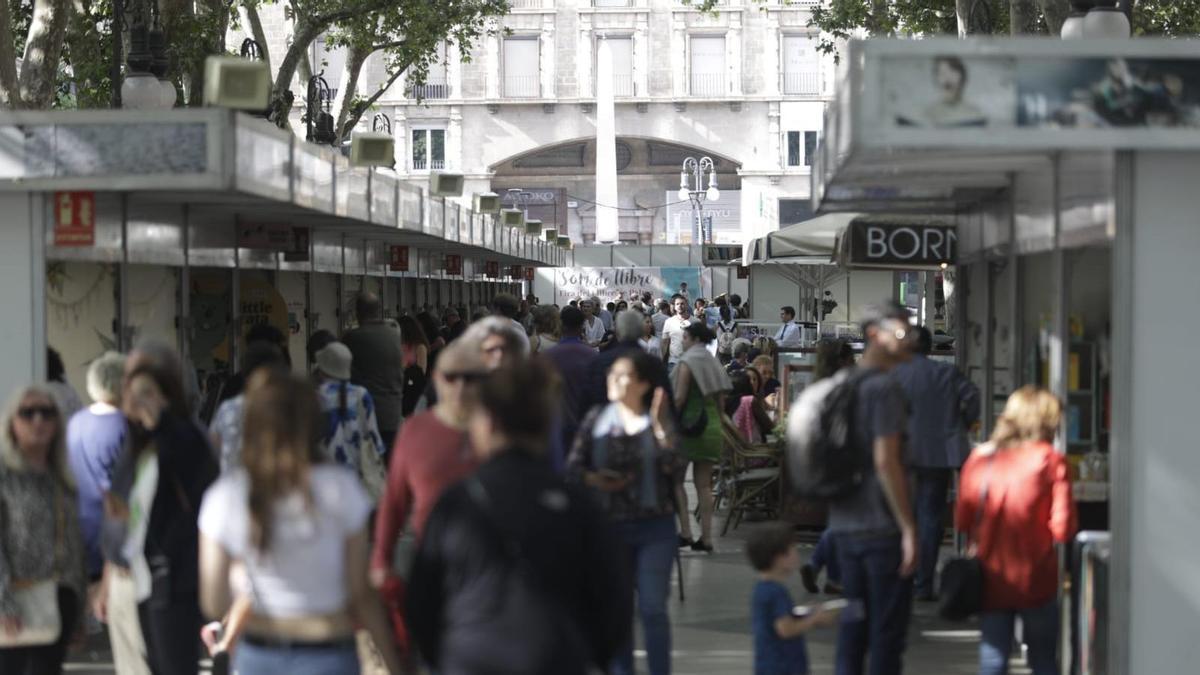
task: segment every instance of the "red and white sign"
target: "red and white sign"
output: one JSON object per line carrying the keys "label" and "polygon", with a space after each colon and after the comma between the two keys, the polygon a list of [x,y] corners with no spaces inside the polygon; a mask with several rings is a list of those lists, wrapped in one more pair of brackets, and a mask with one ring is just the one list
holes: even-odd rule
{"label": "red and white sign", "polygon": [[409,271],[409,247],[402,245],[391,245],[389,251],[389,270],[396,272],[404,272]]}
{"label": "red and white sign", "polygon": [[61,247],[78,247],[93,246],[95,237],[95,221],[96,213],[94,192],[56,192],[54,196],[54,245]]}
{"label": "red and white sign", "polygon": [[535,267],[524,267],[524,276],[525,280],[531,282],[535,280]]}
{"label": "red and white sign", "polygon": [[489,260],[485,262],[485,275],[490,278],[499,278],[499,261],[493,260]]}
{"label": "red and white sign", "polygon": [[461,275],[463,266],[462,263],[462,255],[449,254],[445,256],[445,272],[450,275]]}
{"label": "red and white sign", "polygon": [[513,279],[521,279],[523,275],[522,266],[518,265],[511,265],[508,276]]}

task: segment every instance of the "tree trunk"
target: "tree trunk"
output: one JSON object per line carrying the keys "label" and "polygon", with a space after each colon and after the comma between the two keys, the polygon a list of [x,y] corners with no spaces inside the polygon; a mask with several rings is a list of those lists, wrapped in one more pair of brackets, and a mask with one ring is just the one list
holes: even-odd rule
{"label": "tree trunk", "polygon": [[[325,25],[316,25],[298,20],[294,25],[293,39],[280,63],[273,86],[271,105],[272,114],[277,125],[281,128],[290,129],[291,125],[289,117],[294,99],[291,89],[293,79],[301,62],[306,60],[308,48],[318,36]],[[307,79],[301,83],[306,92]]]}
{"label": "tree trunk", "polygon": [[253,38],[259,45],[262,61],[267,64],[268,70],[273,70],[271,67],[271,61],[268,42],[263,27],[261,19],[256,7],[252,4],[244,4],[242,8],[244,15],[246,24],[250,27],[250,31]]}
{"label": "tree trunk", "polygon": [[1015,36],[1041,33],[1040,13],[1037,0],[1010,0],[1010,33]]}
{"label": "tree trunk", "polygon": [[[347,54],[339,82],[339,89],[332,106],[337,113],[335,129],[337,130],[337,145],[348,135],[354,126],[347,127],[347,123],[358,87],[359,80],[363,66],[374,49],[355,46],[350,48]],[[357,115],[353,124],[357,124]]]}
{"label": "tree trunk", "polygon": [[26,107],[38,109],[51,107],[55,97],[58,70],[64,40],[69,21],[71,6],[69,0],[36,0],[20,74],[20,96]]}
{"label": "tree trunk", "polygon": [[5,0],[0,0],[0,106],[11,108],[21,108],[21,102],[16,61],[13,23],[9,3]]}
{"label": "tree trunk", "polygon": [[870,13],[867,19],[865,27],[872,37],[883,37],[893,34],[888,17],[889,11],[889,0],[871,0],[871,4]]}
{"label": "tree trunk", "polygon": [[1062,25],[1070,14],[1070,6],[1068,0],[1039,0],[1049,33],[1053,36],[1058,36],[1061,32]]}

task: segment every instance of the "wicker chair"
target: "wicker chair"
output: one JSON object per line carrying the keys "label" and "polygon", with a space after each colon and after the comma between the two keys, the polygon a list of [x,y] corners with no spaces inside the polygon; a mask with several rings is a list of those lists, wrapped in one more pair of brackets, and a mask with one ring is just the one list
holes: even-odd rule
{"label": "wicker chair", "polygon": [[779,485],[781,470],[779,453],[771,446],[748,443],[727,415],[721,414],[721,429],[729,455],[729,475],[726,484],[730,510],[722,530],[722,537],[726,534],[732,524],[735,529],[747,511],[762,511],[772,515],[778,514],[779,504]]}

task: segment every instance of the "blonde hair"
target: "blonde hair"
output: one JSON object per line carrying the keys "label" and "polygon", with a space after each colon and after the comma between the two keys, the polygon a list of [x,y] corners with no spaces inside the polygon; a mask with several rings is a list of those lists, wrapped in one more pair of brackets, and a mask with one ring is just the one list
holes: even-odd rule
{"label": "blonde hair", "polygon": [[761,355],[773,357],[778,353],[778,346],[774,339],[766,336],[758,336],[753,343],[753,348],[758,351]]}
{"label": "blonde hair", "polygon": [[990,440],[994,448],[1001,449],[1031,442],[1052,442],[1057,432],[1062,417],[1062,403],[1045,388],[1028,385],[1019,389],[1008,398],[1003,412],[997,420],[995,429]]}
{"label": "blonde hair", "polygon": [[75,491],[75,480],[67,461],[66,442],[66,422],[52,390],[45,385],[32,384],[19,389],[9,398],[0,417],[0,428],[3,432],[0,436],[0,459],[7,470],[18,471],[26,471],[26,460],[18,447],[13,429],[13,422],[24,399],[31,394],[43,397],[58,411],[56,418],[57,432],[51,446],[47,461],[63,486],[71,491]]}

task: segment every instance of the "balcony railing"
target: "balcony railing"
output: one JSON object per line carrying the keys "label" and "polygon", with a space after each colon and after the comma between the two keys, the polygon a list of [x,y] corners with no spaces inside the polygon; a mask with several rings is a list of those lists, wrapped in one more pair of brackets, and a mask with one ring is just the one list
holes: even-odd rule
{"label": "balcony railing", "polygon": [[815,71],[808,72],[788,72],[783,74],[783,93],[789,95],[816,95],[820,94],[820,73]]}
{"label": "balcony railing", "polygon": [[410,88],[409,94],[411,98],[430,99],[445,99],[450,98],[451,89],[449,83],[444,79],[431,79],[422,85],[415,85]]}
{"label": "balcony railing", "polygon": [[412,163],[412,171],[423,171],[430,170],[439,171],[445,169],[445,163],[444,159],[439,159],[427,160],[424,158],[413,158]]}
{"label": "balcony railing", "polygon": [[645,7],[646,0],[592,0],[592,7],[597,8],[626,8]]}
{"label": "balcony railing", "polygon": [[632,74],[615,74],[613,77],[613,94],[617,97],[631,97],[635,95],[635,88]]}
{"label": "balcony railing", "polygon": [[725,75],[720,73],[692,73],[690,80],[690,94],[693,96],[723,96],[727,94],[726,81]]}
{"label": "balcony railing", "polygon": [[506,75],[504,78],[503,96],[507,98],[537,98],[540,94],[540,76],[536,75]]}
{"label": "balcony railing", "polygon": [[545,0],[509,0],[509,9],[541,9],[545,7]]}

